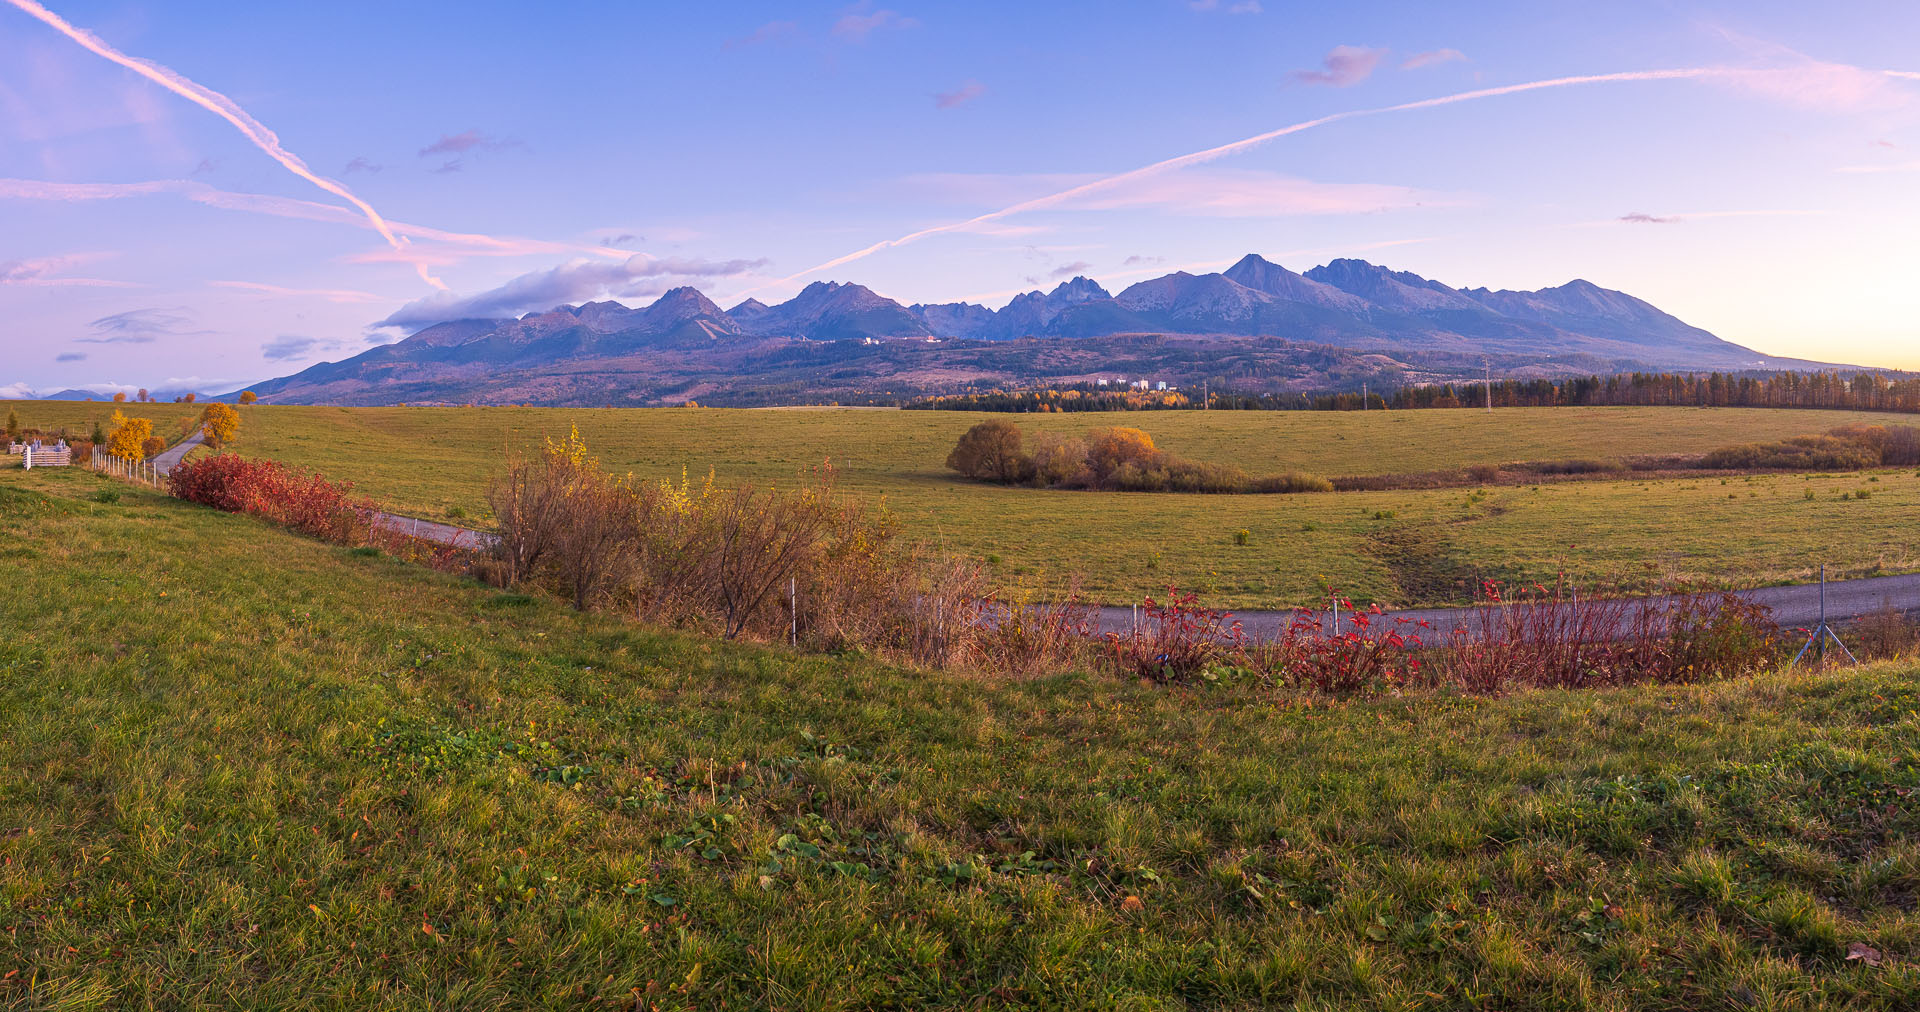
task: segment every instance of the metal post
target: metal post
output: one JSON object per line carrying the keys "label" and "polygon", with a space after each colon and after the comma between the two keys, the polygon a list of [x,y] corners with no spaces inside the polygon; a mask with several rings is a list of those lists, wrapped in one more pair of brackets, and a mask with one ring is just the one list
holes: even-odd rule
{"label": "metal post", "polygon": [[797,647],[797,578],[790,576],[790,642]]}

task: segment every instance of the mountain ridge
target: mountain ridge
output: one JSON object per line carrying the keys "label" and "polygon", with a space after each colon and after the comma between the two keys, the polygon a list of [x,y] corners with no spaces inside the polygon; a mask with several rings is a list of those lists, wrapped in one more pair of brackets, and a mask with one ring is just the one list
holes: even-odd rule
{"label": "mountain ridge", "polygon": [[[383,388],[483,390],[490,375],[505,389],[533,374],[568,374],[569,397],[589,388],[596,367],[611,375],[671,361],[710,393],[811,359],[824,363],[848,357],[820,349],[836,344],[1066,342],[1148,335],[1211,340],[1219,362],[1233,361],[1248,341],[1278,341],[1291,348],[1320,347],[1399,361],[1410,355],[1462,360],[1489,357],[1538,366],[1546,376],[1574,365],[1591,371],[1643,369],[1722,370],[1811,368],[1822,364],[1767,356],[1690,325],[1636,297],[1580,279],[1533,291],[1463,289],[1358,259],[1338,259],[1299,273],[1250,253],[1221,273],[1175,272],[1135,283],[1115,294],[1085,275],[1015,296],[999,309],[966,302],[904,305],[853,282],[813,281],[788,301],[770,305],[750,297],[725,310],[693,286],[674,288],[642,308],[602,300],[504,319],[454,319],[420,329],[398,342],[252,386],[266,400],[288,400]],[[1266,355],[1243,375],[1255,383],[1302,382],[1301,375],[1278,364],[1284,356]],[[934,368],[927,382],[966,383],[983,378]],[[862,378],[843,365],[828,379],[857,388]]]}

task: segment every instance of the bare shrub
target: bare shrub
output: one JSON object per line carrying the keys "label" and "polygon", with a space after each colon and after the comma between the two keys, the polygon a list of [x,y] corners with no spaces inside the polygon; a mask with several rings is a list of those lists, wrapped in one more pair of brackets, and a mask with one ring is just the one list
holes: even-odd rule
{"label": "bare shrub", "polygon": [[1903,611],[1889,605],[1849,624],[1845,635],[1858,656],[1877,659],[1905,657],[1911,654],[1920,643],[1920,627]]}
{"label": "bare shrub", "polygon": [[1261,477],[1254,482],[1252,487],[1255,492],[1289,494],[1330,492],[1334,490],[1334,483],[1326,478],[1319,475],[1302,472],[1283,472],[1278,474]]}
{"label": "bare shrub", "polygon": [[1519,686],[1572,688],[1647,683],[1690,683],[1751,673],[1779,660],[1782,640],[1767,608],[1731,594],[1678,593],[1637,599],[1580,598],[1564,585],[1507,590],[1488,582],[1470,628],[1457,630],[1441,657],[1445,680],[1473,692],[1496,692]]}

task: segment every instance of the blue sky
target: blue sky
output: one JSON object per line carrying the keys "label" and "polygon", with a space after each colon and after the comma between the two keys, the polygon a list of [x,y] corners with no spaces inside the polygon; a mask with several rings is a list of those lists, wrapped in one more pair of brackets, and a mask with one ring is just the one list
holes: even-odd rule
{"label": "blue sky", "polygon": [[[904,302],[970,299],[998,307],[1014,294],[1082,272],[1114,289],[1173,269],[1214,270],[1256,251],[1299,271],[1337,256],[1359,256],[1465,287],[1534,288],[1581,277],[1644,297],[1688,321],[1769,353],[1920,369],[1920,48],[1920,4],[1636,2],[1331,5],[1241,0],[1111,3],[613,4],[330,5],[323,14],[283,5],[111,2],[0,0],[0,394],[108,385],[227,389],[399,338],[412,322],[472,311],[510,313],[609,295],[639,306],[668,285],[694,283],[720,302],[784,299],[810,280],[857,281]],[[1134,170],[1321,117],[1577,76],[1609,78],[1350,117],[1157,171]],[[144,77],[47,21],[90,33],[95,46],[153,66]],[[354,199],[388,223],[396,248]]]}

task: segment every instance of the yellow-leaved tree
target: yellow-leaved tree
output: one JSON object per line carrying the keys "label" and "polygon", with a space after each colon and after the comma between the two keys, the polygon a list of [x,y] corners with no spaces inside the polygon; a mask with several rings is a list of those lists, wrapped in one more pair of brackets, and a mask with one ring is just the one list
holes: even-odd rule
{"label": "yellow-leaved tree", "polygon": [[231,406],[217,402],[208,404],[200,416],[201,429],[209,446],[216,450],[233,439],[237,432],[240,420],[238,412]]}
{"label": "yellow-leaved tree", "polygon": [[239,395],[238,402],[243,405],[248,405],[256,403],[258,399],[257,395],[253,390],[248,390],[243,392]]}
{"label": "yellow-leaved tree", "polygon": [[106,452],[112,456],[127,459],[141,459],[144,455],[144,443],[153,435],[151,419],[128,417],[116,409],[111,419],[112,429],[108,435]]}

